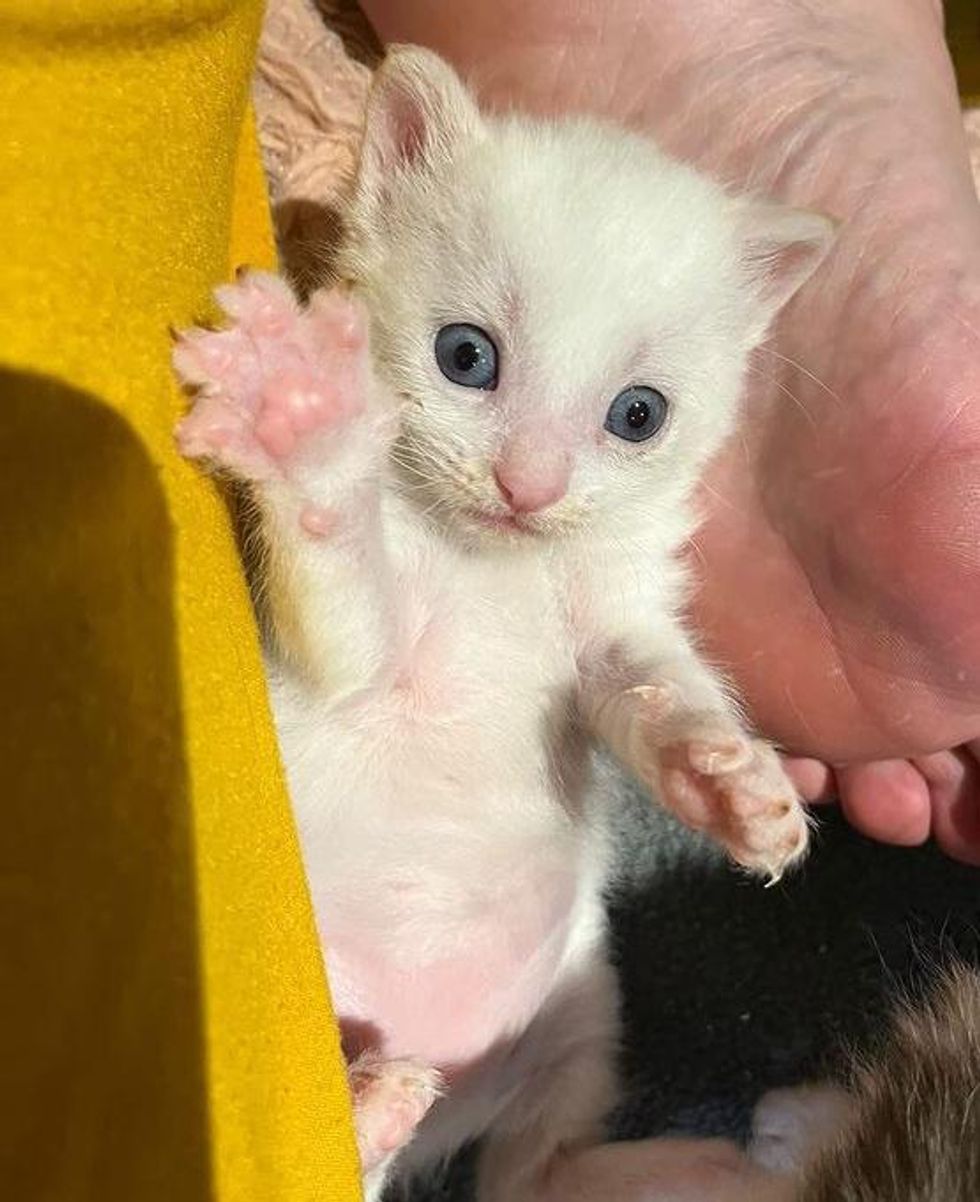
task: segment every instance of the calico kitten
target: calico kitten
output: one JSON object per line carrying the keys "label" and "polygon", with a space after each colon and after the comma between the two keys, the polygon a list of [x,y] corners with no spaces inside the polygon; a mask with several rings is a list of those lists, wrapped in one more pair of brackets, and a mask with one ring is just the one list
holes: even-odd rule
{"label": "calico kitten", "polygon": [[696,528],[691,495],[706,463],[734,426],[748,357],[777,312],[816,267],[833,235],[825,218],[729,194],[639,136],[584,118],[551,123],[483,115],[451,69],[431,53],[405,47],[391,51],[372,88],[358,180],[345,217],[340,284],[300,305],[282,280],[254,273],[217,292],[228,327],[185,334],[174,361],[197,401],[177,433],[182,452],[227,470],[252,487],[268,551],[259,582],[269,608],[268,669],[271,697],[350,1075],[367,1197],[485,1133],[480,1202],[530,1202],[543,1197],[568,1150],[595,1142],[615,1094],[616,985],[606,957],[602,891],[609,860],[606,817],[613,799],[591,767],[592,745],[603,742],[683,820],[713,836],[744,867],[773,879],[805,852],[808,824],[772,747],[749,733],[727,688],[699,657],[679,615],[686,591],[678,553]]}

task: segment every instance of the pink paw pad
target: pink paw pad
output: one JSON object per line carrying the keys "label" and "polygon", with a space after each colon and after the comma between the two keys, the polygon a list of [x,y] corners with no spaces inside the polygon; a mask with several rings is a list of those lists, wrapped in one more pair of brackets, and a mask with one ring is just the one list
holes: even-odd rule
{"label": "pink paw pad", "polygon": [[366,325],[363,312],[353,300],[337,292],[319,293],[304,310],[284,282],[276,276],[251,272],[216,290],[216,298],[229,320],[227,328],[216,331],[195,329],[180,335],[172,357],[178,377],[197,394],[194,405],[175,433],[182,454],[192,458],[207,458],[251,480],[287,475],[297,456],[315,457],[326,450],[321,438],[338,430],[362,411],[365,391]]}
{"label": "pink paw pad", "polygon": [[337,423],[347,416],[347,408],[343,397],[325,381],[317,378],[312,372],[304,375],[291,369],[267,383],[259,399],[254,426],[255,437],[273,460],[283,460],[292,456],[306,435],[320,428]]}

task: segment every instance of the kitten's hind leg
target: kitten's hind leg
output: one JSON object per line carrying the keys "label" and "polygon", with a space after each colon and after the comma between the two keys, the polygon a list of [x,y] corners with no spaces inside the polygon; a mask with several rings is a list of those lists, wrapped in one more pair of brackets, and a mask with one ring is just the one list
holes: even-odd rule
{"label": "kitten's hind leg", "polygon": [[349,1079],[354,1109],[354,1119],[365,1193],[368,1198],[380,1197],[390,1170],[399,1152],[410,1142],[419,1124],[442,1090],[442,1078],[434,1068],[411,1060],[385,1060],[370,1052],[353,1061],[349,1069]]}
{"label": "kitten's hind leg", "polygon": [[568,981],[538,1015],[517,1046],[504,1072],[520,1075],[511,1100],[492,1127],[481,1152],[476,1202],[540,1202],[551,1197],[547,1181],[555,1165],[569,1149],[587,1146],[603,1140],[603,1121],[616,1099],[615,1063],[618,1039],[618,989],[612,968],[598,959]]}
{"label": "kitten's hind leg", "polygon": [[177,374],[195,396],[193,408],[176,430],[177,443],[185,456],[209,462],[247,482],[259,508],[268,550],[258,591],[269,604],[277,646],[312,682],[335,692],[365,684],[390,655],[393,641],[393,588],[388,584],[380,515],[380,475],[396,417],[372,375],[368,356],[366,316],[358,303],[341,291],[318,292],[304,308],[281,279],[264,273],[249,273],[215,293],[228,319],[220,331],[195,329],[178,336],[173,358]]}

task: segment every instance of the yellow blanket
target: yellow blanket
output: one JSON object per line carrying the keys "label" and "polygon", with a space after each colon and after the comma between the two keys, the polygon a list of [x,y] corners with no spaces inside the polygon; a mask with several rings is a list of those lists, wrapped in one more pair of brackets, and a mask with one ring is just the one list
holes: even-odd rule
{"label": "yellow blanket", "polygon": [[182,403],[171,381],[166,326],[206,315],[210,289],[238,262],[271,263],[270,228],[245,98],[260,16],[260,0],[1,0],[0,21],[0,669],[5,704],[0,729],[4,821],[0,841],[0,1195],[23,1202],[346,1202],[359,1194],[344,1075],[266,705],[255,629],[226,513],[213,487],[174,454],[170,433]]}

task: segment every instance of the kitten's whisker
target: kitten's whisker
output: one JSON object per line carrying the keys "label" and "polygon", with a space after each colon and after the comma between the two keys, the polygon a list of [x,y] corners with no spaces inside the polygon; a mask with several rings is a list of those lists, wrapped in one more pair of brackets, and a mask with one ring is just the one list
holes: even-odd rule
{"label": "kitten's whisker", "polygon": [[459,468],[458,462],[448,456],[436,456],[428,448],[420,443],[406,443],[402,454],[409,457],[418,465],[427,467],[444,476],[449,470],[458,472]]}
{"label": "kitten's whisker", "polygon": [[953,309],[948,311],[958,323],[976,340],[980,343],[980,331],[971,323]]}
{"label": "kitten's whisker", "polygon": [[727,498],[703,479],[700,483],[701,488],[715,498],[718,502],[734,512],[741,512],[737,506],[728,498]]}
{"label": "kitten's whisker", "polygon": [[418,493],[426,493],[430,491],[434,482],[426,480],[422,480],[416,483],[400,479],[397,483],[400,490]]}
{"label": "kitten's whisker", "polygon": [[757,349],[793,367],[815,384],[839,405],[843,405],[843,398],[810,370],[796,360],[777,351],[769,346],[761,345]]}
{"label": "kitten's whisker", "polygon": [[707,570],[708,564],[706,556],[699,543],[697,535],[692,535],[686,541],[686,545],[692,550],[704,569]]}
{"label": "kitten's whisker", "polygon": [[420,518],[425,519],[435,514],[441,509],[453,512],[455,508],[449,498],[442,496],[437,496],[430,505],[421,510],[419,514]]}
{"label": "kitten's whisker", "polygon": [[793,391],[774,376],[768,375],[750,363],[748,370],[762,380],[776,387],[792,401],[803,415],[812,428],[818,427],[816,421],[804,403]]}
{"label": "kitten's whisker", "polygon": [[424,444],[409,438],[403,438],[396,442],[389,452],[389,457],[395,461],[420,473],[424,467],[430,467],[444,474],[447,467],[452,467],[452,461],[441,458],[437,459]]}
{"label": "kitten's whisker", "polygon": [[427,473],[420,469],[418,465],[410,462],[393,459],[392,461],[403,473],[407,474],[421,482],[421,486],[431,486],[438,484],[438,478]]}

